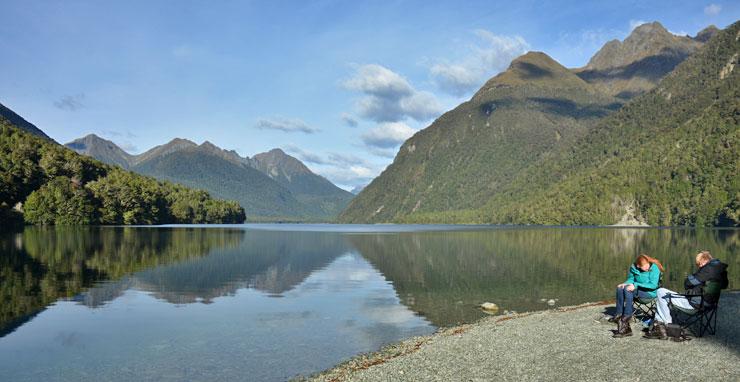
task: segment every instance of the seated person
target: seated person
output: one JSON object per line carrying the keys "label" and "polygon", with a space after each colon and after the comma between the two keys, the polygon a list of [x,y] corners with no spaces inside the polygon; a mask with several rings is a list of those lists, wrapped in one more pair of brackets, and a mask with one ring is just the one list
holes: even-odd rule
{"label": "seated person", "polygon": [[656,297],[656,290],[659,286],[660,274],[664,270],[660,261],[642,253],[631,266],[628,271],[627,279],[624,283],[617,285],[616,292],[616,315],[608,320],[618,324],[614,337],[619,338],[632,335],[631,328],[629,322],[634,311],[633,304],[634,298],[651,299]]}
{"label": "seated person", "polygon": [[[701,295],[703,291],[702,288],[707,281],[713,281],[720,282],[722,289],[726,288],[728,284],[727,273],[727,265],[712,257],[709,251],[702,251],[696,255],[695,262],[697,267],[697,271],[686,278],[684,285],[687,290],[685,294],[694,295]],[[653,329],[644,337],[654,339],[668,339],[665,324],[673,323],[669,306],[669,298],[671,304],[677,308],[689,313],[696,312],[695,306],[700,303],[698,298],[692,298],[688,299],[682,296],[677,296],[675,292],[661,287],[657,292],[657,310]],[[711,304],[717,302],[712,300],[715,296],[707,295],[704,298],[705,303]]]}

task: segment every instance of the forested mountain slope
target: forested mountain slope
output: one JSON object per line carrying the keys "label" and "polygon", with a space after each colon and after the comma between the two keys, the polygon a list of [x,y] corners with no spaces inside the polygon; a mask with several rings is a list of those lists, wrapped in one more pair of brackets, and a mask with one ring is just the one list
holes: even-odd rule
{"label": "forested mountain slope", "polygon": [[551,224],[612,224],[629,217],[653,225],[740,225],[740,74],[740,22],[736,22],[712,38],[703,49],[683,62],[652,91],[636,99],[598,125],[591,133],[579,140],[573,149],[564,151],[552,160],[543,161],[523,172],[501,193],[497,195],[481,210],[476,220],[496,222]]}
{"label": "forested mountain slope", "polygon": [[0,104],[0,117],[4,118],[7,122],[11,124],[20,129],[43,138],[52,141],[54,141],[49,137],[41,130],[33,124],[29,122],[19,115],[12,110],[8,108],[2,104]]}
{"label": "forested mountain slope", "polygon": [[582,224],[647,223],[653,225],[738,225],[738,123],[737,28],[735,24],[721,32],[707,31],[701,35],[714,35],[706,45],[680,64],[648,93],[635,98],[620,109],[621,101],[604,94],[603,87],[584,81],[542,54],[530,53],[514,61],[508,70],[492,79],[468,102],[447,113],[405,142],[393,163],[350,203],[339,219],[345,222],[522,223],[527,224]]}
{"label": "forested mountain slope", "polygon": [[239,156],[235,151],[224,150],[207,141],[200,145],[188,140],[177,138],[163,145],[157,146],[139,155],[128,154],[114,143],[91,134],[66,144],[69,148],[107,163],[117,165],[135,172],[194,188],[206,190],[217,197],[235,200],[245,209],[250,220],[331,221],[348,203],[355,196],[339,188],[324,178],[311,172],[303,163],[278,149],[256,155],[252,158]]}
{"label": "forested mountain slope", "polygon": [[0,227],[4,229],[23,223],[72,225],[77,224],[155,224],[178,223],[237,223],[245,221],[244,211],[237,203],[213,199],[206,192],[193,190],[132,173],[117,167],[113,167],[76,153],[52,141],[22,130],[0,115]]}
{"label": "forested mountain slope", "polygon": [[354,199],[340,217],[343,222],[374,222],[395,221],[410,213],[415,213],[479,208],[530,164],[548,156],[551,151],[559,147],[568,147],[602,117],[621,106],[612,97],[598,93],[590,85],[543,53],[531,52],[511,62],[509,69],[490,80],[467,102],[444,114],[427,128],[420,131],[404,143],[392,164]]}

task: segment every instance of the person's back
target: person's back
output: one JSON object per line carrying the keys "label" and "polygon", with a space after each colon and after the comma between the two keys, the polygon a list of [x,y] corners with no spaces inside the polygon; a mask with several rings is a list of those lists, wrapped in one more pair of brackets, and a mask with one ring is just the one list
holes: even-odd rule
{"label": "person's back", "polygon": [[[723,263],[718,259],[714,259],[709,251],[702,251],[696,255],[695,262],[698,270],[687,277],[684,283],[687,295],[703,295],[704,304],[716,304],[719,297],[719,290],[706,294],[705,288],[708,283],[719,283],[719,289],[726,289],[729,283],[727,273],[728,265]],[[653,330],[644,337],[654,339],[667,339],[665,325],[672,323],[672,318],[669,303],[676,308],[688,313],[692,313],[696,311],[702,299],[695,297],[686,298],[666,288],[660,288],[657,292],[657,309]]]}
{"label": "person's back", "polygon": [[[686,289],[686,294],[697,295],[704,293],[704,288],[708,282],[715,282],[719,283],[721,289],[726,289],[729,283],[728,280],[727,271],[728,265],[715,258],[711,258],[705,265],[701,267],[693,274],[688,276],[684,282],[684,286]],[[704,299],[707,303],[712,304],[717,303],[718,294],[705,294]]]}

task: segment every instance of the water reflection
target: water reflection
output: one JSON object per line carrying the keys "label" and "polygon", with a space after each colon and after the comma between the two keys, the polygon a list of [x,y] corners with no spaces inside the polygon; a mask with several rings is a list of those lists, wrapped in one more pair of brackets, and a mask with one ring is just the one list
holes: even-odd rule
{"label": "water reflection", "polygon": [[[697,249],[708,249],[736,270],[739,265],[740,230],[579,229],[539,228],[470,229],[442,231],[371,227],[345,229],[301,226],[300,230],[238,227],[206,228],[196,226],[160,228],[28,228],[21,234],[0,236],[0,380],[132,380],[234,380],[249,375],[255,380],[279,380],[324,369],[351,356],[412,335],[430,333],[435,327],[473,321],[483,314],[474,306],[484,301],[496,302],[504,310],[522,311],[549,308],[542,300],[556,299],[559,306],[609,298],[637,253],[644,252],[661,259],[667,267],[666,285],[680,290],[685,273],[690,272]],[[730,272],[731,286],[740,285],[740,273]]]}
{"label": "water reflection", "polygon": [[[434,327],[403,305],[389,282],[359,254],[352,250],[346,237],[338,233],[291,233],[237,231],[226,234],[217,229],[198,230],[203,236],[188,234],[170,234],[169,239],[181,248],[190,248],[183,243],[195,241],[216,243],[204,251],[164,258],[151,262],[157,265],[130,268],[131,272],[103,282],[100,277],[89,282],[77,281],[82,287],[81,293],[54,303],[0,339],[0,380],[242,380],[246,375],[251,380],[284,380],[298,374],[309,374],[329,367],[354,354],[377,349],[383,345],[411,336],[431,333]],[[70,269],[78,265],[102,276],[90,245],[76,257],[69,251],[49,251],[63,253],[54,269]],[[25,248],[24,236],[14,254],[36,259]],[[125,257],[112,255],[107,269],[120,268],[119,260]],[[64,267],[60,266],[63,258],[78,259]],[[208,238],[211,233],[229,240]],[[146,238],[148,229],[139,229]],[[65,289],[67,294],[78,289]]]}
{"label": "water reflection", "polygon": [[[681,291],[686,273],[691,271],[697,249],[708,249],[736,270],[740,265],[740,259],[737,255],[740,242],[740,230],[697,230],[532,228],[528,229],[517,228],[467,232],[424,232],[393,235],[353,235],[350,239],[354,247],[391,281],[404,304],[439,326],[472,321],[484,314],[473,307],[485,301],[496,302],[502,310],[527,311],[549,308],[545,301],[553,299],[561,306],[613,298],[613,287],[624,280],[628,266],[640,252],[644,252],[660,259],[666,267],[664,285]],[[731,272],[731,285],[740,285],[740,274]]]}
{"label": "water reflection", "polygon": [[[202,228],[173,228],[147,229],[102,227],[98,228],[64,227],[28,227],[22,233],[0,236],[0,294],[3,302],[0,306],[0,337],[34,316],[50,304],[61,298],[72,298],[101,281],[114,280],[140,270],[204,256],[213,248],[233,248],[241,242],[244,234],[242,230],[229,229],[212,231]],[[90,307],[119,296],[122,288],[111,287],[82,297]]]}

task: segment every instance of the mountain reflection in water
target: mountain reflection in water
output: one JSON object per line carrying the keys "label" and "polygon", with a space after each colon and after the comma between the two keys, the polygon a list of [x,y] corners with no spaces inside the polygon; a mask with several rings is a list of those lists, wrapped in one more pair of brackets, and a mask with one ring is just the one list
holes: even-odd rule
{"label": "mountain reflection in water", "polygon": [[[614,286],[624,280],[627,267],[641,251],[660,259],[667,268],[664,284],[680,291],[685,274],[692,271],[694,253],[706,248],[736,270],[740,266],[738,230],[477,227],[445,227],[371,226],[359,231],[357,226],[263,226],[253,229],[242,226],[216,227],[27,227],[22,233],[0,236],[0,359],[0,370],[1,379],[23,380],[27,369],[55,376],[64,357],[84,356],[90,366],[75,360],[77,367],[87,372],[93,369],[110,379],[144,378],[144,369],[156,375],[183,362],[194,365],[204,361],[203,369],[194,366],[185,374],[171,374],[181,379],[197,379],[216,362],[223,366],[223,378],[249,372],[257,379],[283,379],[320,370],[358,353],[377,349],[383,345],[413,335],[430,333],[437,327],[476,320],[484,314],[475,306],[485,301],[496,302],[504,312],[548,309],[547,300],[554,299],[559,306],[613,298]],[[98,368],[110,346],[118,350],[110,354],[141,374],[116,376]],[[97,338],[84,330],[97,325],[108,335]],[[730,272],[731,287],[739,285],[740,273]],[[146,354],[166,346],[168,356]],[[210,352],[217,360],[200,360],[198,356]],[[76,380],[81,376],[72,371],[63,379]],[[40,350],[48,358],[44,363],[37,359]]]}

